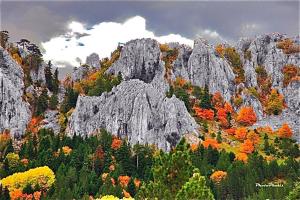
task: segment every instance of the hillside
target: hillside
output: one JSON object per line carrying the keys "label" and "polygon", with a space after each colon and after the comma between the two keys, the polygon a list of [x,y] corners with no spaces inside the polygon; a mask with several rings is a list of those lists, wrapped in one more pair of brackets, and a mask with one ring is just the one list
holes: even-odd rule
{"label": "hillside", "polygon": [[[211,45],[202,38],[195,39],[193,48],[177,43],[160,44],[155,39],[138,39],[130,41],[116,49],[109,58],[100,59],[95,53],[87,57],[85,64],[74,69],[73,73],[67,76],[62,81],[58,80],[58,70],[49,62],[45,62],[38,47],[25,39],[15,44],[8,44],[8,33],[2,30],[0,53],[0,138],[0,166],[2,187],[0,194],[5,195],[9,194],[12,199],[22,198],[63,199],[100,198],[106,195],[113,195],[119,198],[149,199],[155,197],[159,199],[282,199],[297,193],[300,174],[300,123],[299,119],[300,115],[300,43],[299,38],[293,38],[277,33],[261,35],[254,38],[242,38],[234,45],[225,44]],[[41,166],[49,167],[49,177],[39,181],[37,172]],[[257,183],[262,185],[275,184],[279,187],[258,187]],[[18,172],[23,172],[24,181],[18,180]]]}

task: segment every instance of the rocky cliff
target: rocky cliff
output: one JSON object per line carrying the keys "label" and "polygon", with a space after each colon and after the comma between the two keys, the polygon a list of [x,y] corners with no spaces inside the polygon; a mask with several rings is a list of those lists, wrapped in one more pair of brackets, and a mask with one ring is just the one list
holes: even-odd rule
{"label": "rocky cliff", "polygon": [[111,92],[102,94],[100,97],[90,97],[80,96],[77,102],[76,108],[70,119],[68,129],[69,135],[78,134],[82,135],[95,132],[100,128],[104,128],[114,134],[124,138],[128,138],[129,142],[133,144],[139,143],[143,144],[147,143],[152,144],[156,144],[160,149],[170,150],[170,147],[175,146],[180,139],[184,134],[191,133],[198,134],[198,126],[187,110],[183,102],[175,97],[167,98],[165,94],[169,87],[164,79],[164,64],[159,60],[160,54],[159,45],[155,40],[147,39],[135,40],[126,44],[121,53],[120,59],[106,72],[116,74],[120,72],[125,79],[121,84],[114,88]]}
{"label": "rocky cliff", "polygon": [[29,108],[29,104],[22,99],[24,86],[23,79],[24,74],[22,68],[13,60],[7,51],[0,47],[0,132],[6,129],[10,130],[11,135],[16,137],[23,134],[30,119],[31,115]]}

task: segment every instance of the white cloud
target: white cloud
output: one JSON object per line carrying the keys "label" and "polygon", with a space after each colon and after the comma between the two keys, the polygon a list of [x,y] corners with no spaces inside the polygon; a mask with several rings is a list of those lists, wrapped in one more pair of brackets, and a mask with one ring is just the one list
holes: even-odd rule
{"label": "white cloud", "polygon": [[209,41],[213,43],[221,43],[228,42],[228,40],[227,40],[220,35],[217,31],[215,31],[208,29],[203,29],[205,30],[200,30],[198,34],[198,37],[202,37]]}
{"label": "white cloud", "polygon": [[[137,16],[129,19],[123,23],[109,22],[104,22],[94,25],[91,29],[86,27],[86,25],[75,21],[71,22],[68,26],[68,32],[63,35],[53,38],[46,42],[42,43],[42,45],[45,50],[44,58],[47,60],[52,60],[54,64],[68,63],[76,67],[79,63],[79,60],[85,61],[87,56],[94,52],[98,53],[101,58],[105,57],[109,57],[111,52],[116,49],[118,42],[124,43],[133,39],[142,38],[153,38],[157,40],[161,43],[172,42],[178,42],[184,44],[193,45],[193,41],[178,34],[171,34],[163,36],[156,36],[155,33],[146,29],[146,21],[143,17]],[[59,65],[63,68],[64,64]]]}

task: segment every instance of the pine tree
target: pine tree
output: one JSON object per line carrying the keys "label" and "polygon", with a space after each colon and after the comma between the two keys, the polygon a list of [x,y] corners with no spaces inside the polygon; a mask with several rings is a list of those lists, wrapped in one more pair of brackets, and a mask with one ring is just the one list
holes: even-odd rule
{"label": "pine tree", "polygon": [[231,163],[230,160],[229,154],[227,153],[225,152],[227,151],[222,150],[216,166],[216,167],[218,170],[227,171],[227,170]]}
{"label": "pine tree", "polygon": [[53,85],[52,70],[52,64],[50,60],[48,63],[48,65],[46,65],[44,70],[45,76],[46,85],[48,89],[49,89],[52,93],[54,88]]}
{"label": "pine tree", "polygon": [[58,77],[59,71],[58,73],[58,68],[56,68],[54,73],[53,76],[52,81],[53,79],[53,93],[56,94],[58,93],[59,89],[59,81]]}
{"label": "pine tree", "polygon": [[222,142],[221,131],[218,131],[217,135],[217,139],[218,143],[221,143]]}
{"label": "pine tree", "polygon": [[48,92],[46,88],[43,88],[41,95],[38,97],[37,102],[35,115],[38,116],[42,115],[46,110],[48,107]]}
{"label": "pine tree", "polygon": [[56,94],[54,94],[50,97],[49,102],[49,108],[53,110],[56,110],[57,108],[58,102],[58,98]]}
{"label": "pine tree", "polygon": [[204,109],[211,109],[213,108],[211,102],[211,95],[209,94],[209,90],[207,85],[206,84],[202,95],[201,96],[200,100],[200,104],[199,106]]}

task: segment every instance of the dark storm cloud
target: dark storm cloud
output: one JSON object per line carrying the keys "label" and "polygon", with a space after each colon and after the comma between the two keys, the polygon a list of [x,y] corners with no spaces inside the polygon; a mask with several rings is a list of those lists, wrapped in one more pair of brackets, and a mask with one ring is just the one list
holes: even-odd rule
{"label": "dark storm cloud", "polygon": [[230,40],[236,40],[242,36],[251,36],[258,34],[273,32],[281,32],[293,36],[299,33],[299,2],[212,2],[102,2],[92,1],[80,2],[76,1],[72,2],[68,1],[64,2],[30,2],[2,2],[1,10],[2,20],[2,29],[7,29],[11,34],[12,38],[16,40],[23,37],[39,42],[48,40],[52,37],[64,33],[68,21],[75,20],[85,23],[91,26],[104,21],[109,21],[122,22],[126,19],[133,16],[139,15],[143,17],[147,20],[147,29],[153,31],[158,35],[163,35],[171,33],[178,33],[186,37],[193,38],[204,30],[207,29],[218,32],[224,38]]}

